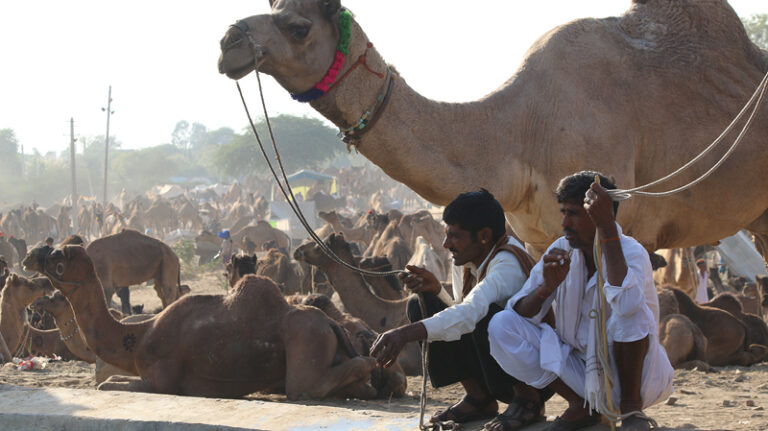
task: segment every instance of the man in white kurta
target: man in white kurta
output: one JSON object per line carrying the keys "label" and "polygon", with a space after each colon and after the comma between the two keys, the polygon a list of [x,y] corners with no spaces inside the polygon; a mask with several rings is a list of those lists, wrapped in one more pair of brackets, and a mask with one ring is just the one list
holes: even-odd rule
{"label": "man in white kurta", "polygon": [[709,298],[707,289],[709,274],[707,268],[706,262],[703,258],[696,261],[697,269],[698,281],[695,300],[698,304],[702,304],[708,302]]}
{"label": "man in white kurta", "polygon": [[[429,376],[435,388],[460,382],[467,393],[460,402],[432,417],[431,422],[463,422],[497,416],[491,423],[494,427],[506,423],[506,429],[517,429],[545,418],[541,414],[543,403],[553,392],[547,390],[542,397],[538,390],[523,384],[502,371],[490,355],[488,343],[487,325],[492,314],[503,309],[508,299],[522,287],[534,262],[516,239],[505,235],[505,221],[502,207],[486,190],[461,194],[444,210],[443,219],[446,224],[446,237],[443,246],[451,251],[454,264],[452,274],[453,299],[443,291],[439,283],[429,271],[411,265],[406,268],[412,273],[404,279],[407,288],[423,296],[424,314],[415,295],[408,303],[408,317],[413,323],[382,333],[371,348],[372,353],[384,367],[395,360],[404,343],[425,339],[429,341]],[[498,399],[511,405],[506,411],[497,417]]]}
{"label": "man in white kurta", "polygon": [[[658,301],[647,251],[634,239],[621,233],[621,228],[613,220],[615,213],[610,197],[601,186],[593,182],[595,172],[583,172],[562,180],[557,192],[563,216],[563,228],[566,235],[556,240],[532,270],[529,278],[521,290],[509,300],[504,311],[497,313],[489,324],[490,353],[506,372],[532,386],[539,388],[550,387],[569,401],[569,409],[552,425],[552,429],[576,429],[597,423],[599,416],[590,411],[605,412],[605,390],[597,353],[597,319],[592,318],[597,307],[597,273],[592,254],[595,230],[599,233],[603,254],[603,271],[604,289],[607,305],[607,340],[614,385],[612,393],[614,405],[623,413],[637,412],[668,397],[672,391],[673,370],[663,348],[658,341]],[[621,429],[644,430],[650,427],[649,420],[637,415],[624,419]],[[550,309],[554,310],[556,329],[541,320]],[[600,184],[610,188],[615,188],[604,176]],[[590,408],[583,408],[586,399]]]}

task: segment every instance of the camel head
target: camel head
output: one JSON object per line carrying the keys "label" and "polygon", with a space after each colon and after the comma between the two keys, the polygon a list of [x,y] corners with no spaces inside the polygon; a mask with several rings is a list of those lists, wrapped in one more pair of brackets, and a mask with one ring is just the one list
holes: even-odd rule
{"label": "camel head", "polygon": [[257,67],[261,71],[272,76],[291,93],[301,93],[307,91],[324,77],[334,61],[339,37],[338,21],[342,8],[339,0],[270,0],[271,14],[257,15],[242,19],[229,28],[220,42],[221,54],[218,62],[219,72],[235,80],[245,76]]}
{"label": "camel head", "polygon": [[61,292],[56,291],[51,295],[47,295],[39,297],[33,301],[31,305],[34,310],[38,312],[47,312],[53,315],[61,315],[69,310],[66,309],[71,308],[69,303]]}
{"label": "camel head", "polygon": [[30,251],[23,261],[24,269],[36,271],[47,276],[55,285],[59,289],[65,293],[76,288],[74,284],[95,276],[95,271],[91,260],[82,246],[76,245],[67,245],[60,248],[38,247]]}
{"label": "camel head", "polygon": [[54,290],[51,284],[40,282],[39,279],[30,279],[15,274],[11,274],[6,281],[5,287],[3,289],[3,298],[10,294],[20,304],[27,305],[31,304],[35,299],[48,294],[52,294]]}
{"label": "camel head", "polygon": [[52,247],[45,245],[33,248],[27,254],[22,261],[23,268],[27,271],[32,271],[36,272],[43,273],[42,263],[46,257],[53,251]]}
{"label": "camel head", "polygon": [[255,274],[258,260],[256,254],[252,255],[234,255],[226,265],[226,271],[225,276],[230,287],[234,287],[241,278],[247,274]]}
{"label": "camel head", "polygon": [[[309,264],[322,268],[332,264],[333,262],[314,241],[310,241],[299,246],[294,252],[294,259],[298,261],[303,261]],[[334,253],[344,261],[355,265],[355,261],[351,251],[350,246],[344,239],[343,233],[332,233],[324,242]]]}

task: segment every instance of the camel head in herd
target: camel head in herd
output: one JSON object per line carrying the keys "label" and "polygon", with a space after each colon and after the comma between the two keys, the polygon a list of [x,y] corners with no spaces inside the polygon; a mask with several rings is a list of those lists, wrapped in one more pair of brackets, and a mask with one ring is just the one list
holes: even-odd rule
{"label": "camel head in herd", "polygon": [[220,72],[233,79],[241,79],[256,68],[275,77],[282,86],[292,93],[302,93],[323,78],[334,60],[339,34],[337,23],[341,6],[339,0],[270,0],[271,14],[257,15],[243,19],[232,25],[221,40],[221,53],[218,64]]}
{"label": "camel head in herd", "polygon": [[[334,263],[313,240],[297,247],[294,253],[294,259],[298,261],[302,261],[318,267],[322,269]],[[332,233],[324,242],[336,255],[344,261],[350,263],[355,263],[355,261],[349,245],[345,240],[343,234],[339,233]]]}
{"label": "camel head in herd", "polygon": [[70,304],[61,292],[57,291],[50,295],[42,296],[34,300],[34,301],[31,305],[34,310],[38,312],[47,312],[53,315],[59,315],[67,312],[66,308],[70,307]]}
{"label": "camel head in herd", "polygon": [[54,293],[54,287],[48,282],[43,282],[44,279],[31,279],[11,273],[7,279],[3,291],[3,296],[10,295],[22,304],[30,304],[37,298],[47,295]]}
{"label": "camel head in herd", "polygon": [[52,248],[47,246],[37,247],[31,250],[24,259],[22,264],[26,271],[37,271],[49,278],[59,290],[66,294],[72,292],[85,280],[95,276],[94,266],[83,247],[78,245],[67,245],[60,248]]}

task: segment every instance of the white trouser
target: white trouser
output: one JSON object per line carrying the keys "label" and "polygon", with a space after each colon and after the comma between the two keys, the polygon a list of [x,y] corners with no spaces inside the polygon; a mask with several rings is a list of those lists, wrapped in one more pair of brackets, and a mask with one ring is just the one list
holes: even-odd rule
{"label": "white trouser", "polygon": [[[565,359],[557,368],[559,372],[552,371],[552,367],[548,366],[549,370],[542,367],[541,354],[542,339],[547,337],[551,341],[552,337],[544,331],[554,331],[547,324],[536,325],[513,311],[506,309],[497,313],[490,321],[488,330],[491,354],[505,372],[533,387],[544,388],[558,377],[580,397],[585,398],[585,361],[568,345],[557,339],[558,347],[550,344],[548,348],[560,348],[561,354]],[[665,353],[653,336],[644,362],[641,392],[644,408],[666,399],[673,392],[671,383],[673,372]],[[613,398],[615,405],[620,404],[620,388],[618,379],[614,379]],[[617,377],[615,363],[613,363],[613,375]]]}

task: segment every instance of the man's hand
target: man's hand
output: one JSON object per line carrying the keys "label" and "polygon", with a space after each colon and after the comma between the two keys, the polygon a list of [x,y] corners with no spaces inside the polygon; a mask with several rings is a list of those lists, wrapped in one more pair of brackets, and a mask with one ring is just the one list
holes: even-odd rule
{"label": "man's hand", "polygon": [[[613,200],[603,187],[596,182],[593,182],[586,194],[584,200],[584,207],[587,213],[592,220],[598,230],[602,233],[607,232],[608,234],[617,233],[615,227],[615,220],[613,206]],[[612,235],[614,238],[616,235]]]}
{"label": "man's hand", "polygon": [[376,358],[378,366],[387,368],[394,363],[403,347],[408,341],[405,336],[404,331],[405,327],[401,327],[390,330],[379,335],[371,347],[370,354],[372,357]]}
{"label": "man's hand", "polygon": [[543,265],[543,270],[544,284],[538,288],[538,295],[549,297],[565,279],[570,267],[570,253],[560,248],[552,248],[547,254],[542,257]]}
{"label": "man's hand", "polygon": [[411,265],[407,265],[405,269],[411,274],[401,274],[400,278],[408,289],[415,293],[426,293],[439,294],[442,288],[441,284],[431,272],[423,268]]}

